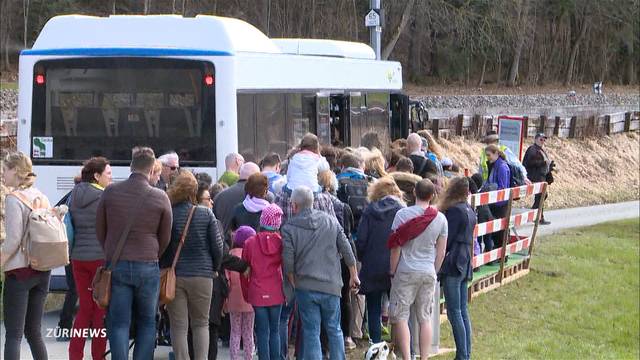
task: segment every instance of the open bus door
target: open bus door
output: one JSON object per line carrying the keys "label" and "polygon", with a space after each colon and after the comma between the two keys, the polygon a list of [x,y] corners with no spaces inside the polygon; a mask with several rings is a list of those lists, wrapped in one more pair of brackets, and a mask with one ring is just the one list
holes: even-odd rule
{"label": "open bus door", "polygon": [[[401,138],[405,138],[409,135],[410,121],[409,117],[410,113],[409,106],[409,96],[404,94],[396,93],[398,94],[391,94],[390,97],[391,123],[390,129],[391,141],[393,141]],[[417,130],[413,129],[411,130],[415,131]]]}
{"label": "open bus door", "polygon": [[330,106],[330,99],[329,94],[321,93],[316,94],[316,134],[321,145],[322,144],[331,144],[331,129]]}

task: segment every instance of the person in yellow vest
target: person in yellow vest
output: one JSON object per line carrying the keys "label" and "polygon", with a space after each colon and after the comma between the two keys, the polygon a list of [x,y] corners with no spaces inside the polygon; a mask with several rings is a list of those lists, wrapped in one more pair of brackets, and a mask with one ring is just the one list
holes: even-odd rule
{"label": "person in yellow vest", "polygon": [[[506,155],[507,162],[516,164],[520,168],[523,175],[525,179],[525,184],[531,184],[527,177],[527,172],[525,168],[522,164],[520,160],[508,147],[499,143],[499,136],[496,131],[490,130],[483,139],[483,141],[487,146],[493,144],[497,145],[502,152]],[[483,183],[487,181],[490,171],[487,157],[483,147],[480,155],[480,159],[479,172],[482,176]]]}

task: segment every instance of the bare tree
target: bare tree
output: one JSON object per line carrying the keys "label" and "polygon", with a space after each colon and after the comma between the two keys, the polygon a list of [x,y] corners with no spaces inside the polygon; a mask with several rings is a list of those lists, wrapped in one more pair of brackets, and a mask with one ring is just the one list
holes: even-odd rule
{"label": "bare tree", "polygon": [[407,0],[404,9],[403,13],[398,25],[395,30],[388,44],[384,48],[382,55],[382,60],[387,60],[395,47],[397,43],[400,36],[406,27],[410,20],[411,15],[411,11],[413,7],[415,0]]}

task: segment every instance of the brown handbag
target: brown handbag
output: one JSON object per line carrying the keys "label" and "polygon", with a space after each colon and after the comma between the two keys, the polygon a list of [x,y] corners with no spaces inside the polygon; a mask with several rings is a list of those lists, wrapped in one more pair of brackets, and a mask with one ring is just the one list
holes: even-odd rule
{"label": "brown handbag", "polygon": [[111,295],[111,286],[112,270],[116,265],[121,255],[127,237],[135,220],[152,188],[151,187],[146,191],[145,191],[137,202],[138,206],[130,216],[126,225],[117,244],[111,263],[109,267],[101,266],[97,269],[91,284],[92,298],[100,308],[104,309],[108,307]]}
{"label": "brown handbag", "polygon": [[161,269],[160,276],[160,283],[159,300],[160,304],[167,304],[174,300],[176,289],[176,280],[175,269],[180,253],[185,241],[192,218],[196,208],[196,205],[191,208],[176,251],[171,267]]}

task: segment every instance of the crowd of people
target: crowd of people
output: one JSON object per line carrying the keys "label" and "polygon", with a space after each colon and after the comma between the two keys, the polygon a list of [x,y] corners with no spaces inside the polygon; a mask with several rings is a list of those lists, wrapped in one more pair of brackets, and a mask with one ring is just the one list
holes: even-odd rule
{"label": "crowd of people", "polygon": [[[417,354],[426,359],[431,345],[431,321],[436,283],[441,283],[456,345],[456,359],[471,358],[471,328],[467,307],[467,283],[472,279],[474,254],[501,246],[502,234],[487,235],[478,243],[472,234],[476,223],[506,216],[506,202],[473,209],[466,200],[470,193],[510,188],[512,167],[521,168],[531,181],[552,181],[553,164],[543,148],[546,135],[538,134],[522,162],[499,143],[495,132],[487,135],[478,173],[470,177],[460,176],[458,166],[425,130],[394,142],[386,153],[375,134],[367,134],[358,149],[321,146],[316,135],[306,134],[284,160],[277,153],[266,154],[258,165],[233,152],[225,157],[225,170],[217,181],[207,174],[181,169],[179,156],[173,152],[157,157],[150,147],[133,148],[129,179],[113,184],[109,160],[99,156],[86,160],[73,190],[58,203],[68,205],[74,235],[69,247],[71,262],[67,268],[69,288],[59,327],[106,329],[107,337],[92,337],[91,357],[101,359],[109,346],[111,359],[128,359],[130,338],[134,340],[133,358],[151,359],[159,337],[157,314],[168,319],[170,342],[176,359],[216,359],[220,340],[229,343],[231,359],[252,359],[256,349],[259,359],[341,359],[361,341],[380,342],[390,325],[397,353],[405,360]],[[31,270],[22,243],[29,240],[25,228],[30,206],[11,194],[19,193],[31,201],[49,202],[46,196],[34,187],[35,177],[29,156],[16,151],[3,158],[3,185],[12,190],[6,198],[6,239],[2,245],[2,268],[5,274],[3,305],[6,334],[4,359],[19,359],[23,333],[36,360],[48,358],[40,330],[50,272]],[[92,299],[92,280],[100,267],[111,268],[111,298],[107,309],[100,308]],[[171,268],[175,271],[175,298],[166,304],[158,304],[162,271]],[[69,359],[82,359],[86,338],[70,336]],[[71,323],[77,295],[79,310]],[[539,195],[533,207],[541,205]]]}

